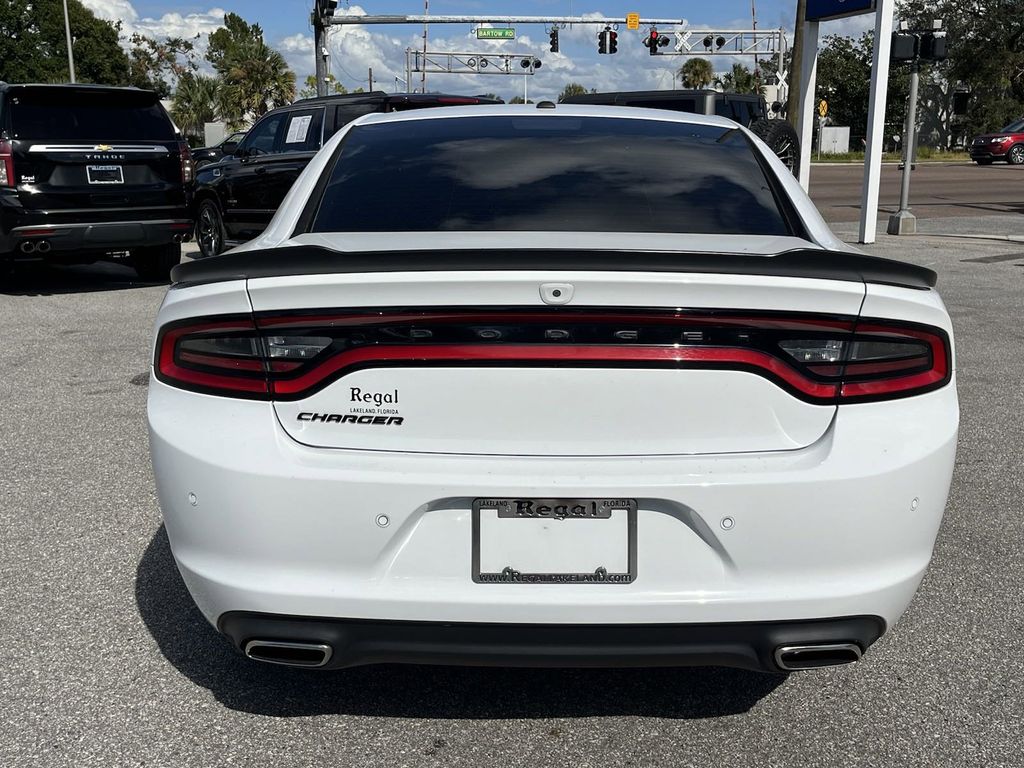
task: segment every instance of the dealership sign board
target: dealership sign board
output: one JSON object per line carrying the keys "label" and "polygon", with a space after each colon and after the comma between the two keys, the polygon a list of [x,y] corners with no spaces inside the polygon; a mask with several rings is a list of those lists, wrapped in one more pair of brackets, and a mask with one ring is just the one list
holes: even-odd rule
{"label": "dealership sign board", "polygon": [[876,0],[807,0],[806,17],[807,22],[817,22],[874,12],[876,8]]}

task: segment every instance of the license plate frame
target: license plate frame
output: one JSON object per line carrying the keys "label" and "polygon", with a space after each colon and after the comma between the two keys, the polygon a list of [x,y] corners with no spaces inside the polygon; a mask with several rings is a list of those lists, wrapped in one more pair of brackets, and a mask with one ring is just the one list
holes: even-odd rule
{"label": "license plate frame", "polygon": [[[610,498],[533,498],[474,498],[472,505],[472,581],[478,584],[603,584],[628,585],[637,579],[637,503],[636,499]],[[609,571],[601,566],[592,572],[521,572],[509,565],[499,572],[481,570],[481,511],[485,509],[497,509],[497,519],[549,519],[558,521],[558,525],[578,525],[582,521],[611,520],[613,511],[626,510],[626,553],[627,569],[623,571]],[[530,503],[531,507],[525,511],[520,502]]]}
{"label": "license plate frame", "polygon": [[[123,165],[86,165],[87,176],[87,180],[90,185],[99,185],[124,184]],[[102,177],[110,175],[105,178]]]}

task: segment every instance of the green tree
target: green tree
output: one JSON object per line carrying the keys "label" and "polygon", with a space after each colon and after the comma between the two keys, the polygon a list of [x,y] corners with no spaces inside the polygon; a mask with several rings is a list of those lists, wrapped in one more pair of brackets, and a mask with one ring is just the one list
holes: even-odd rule
{"label": "green tree", "polygon": [[[310,75],[306,77],[304,87],[298,92],[298,98],[301,99],[313,98],[317,95],[315,75]],[[328,86],[328,94],[346,94],[348,92],[344,85],[337,81],[333,75],[327,74]]]}
{"label": "green tree", "polygon": [[204,137],[204,123],[216,121],[221,112],[221,81],[217,78],[194,73],[186,73],[179,78],[174,94],[171,114],[178,127],[188,136],[198,140]]}
{"label": "green tree", "polygon": [[[835,125],[850,126],[852,137],[866,137],[873,48],[873,33],[866,33],[856,40],[836,35],[826,37],[819,51],[816,98],[827,100],[829,107],[829,118]],[[908,91],[908,81],[906,68],[893,67],[890,73],[887,102],[885,135],[902,134]]]}
{"label": "green tree", "polygon": [[753,72],[741,63],[734,63],[731,69],[720,76],[716,76],[714,81],[716,85],[726,92],[745,94],[760,93],[760,85]]}
{"label": "green tree", "polygon": [[694,89],[704,89],[714,82],[715,77],[712,64],[708,59],[700,58],[689,58],[680,68],[678,72],[684,87]]}
{"label": "green tree", "polygon": [[170,96],[175,86],[183,76],[196,71],[197,67],[193,40],[182,38],[167,38],[160,40],[136,33],[129,37],[129,83],[136,87],[154,90],[163,98]]}
{"label": "green tree", "polygon": [[533,100],[527,100],[522,97],[517,95],[511,98],[508,103],[511,104],[530,104],[534,103]]}
{"label": "green tree", "polygon": [[296,94],[294,73],[289,69],[282,55],[265,43],[261,27],[257,24],[249,24],[237,14],[229,13],[224,16],[224,26],[211,33],[206,57],[222,79],[222,116],[233,129],[248,119],[258,118],[269,110],[292,102]]}
{"label": "green tree", "polygon": [[586,94],[588,91],[584,86],[578,83],[572,82],[566,85],[561,92],[557,100],[561,102],[568,98],[575,96]]}
{"label": "green tree", "polygon": [[[60,0],[4,0],[0,5],[0,80],[11,82],[67,82],[69,78],[63,11]],[[77,81],[83,82],[124,86],[128,81],[128,57],[118,43],[119,25],[99,19],[77,0],[67,0]]]}
{"label": "green tree", "polygon": [[[941,19],[947,32],[948,56],[947,61],[927,66],[922,73],[920,108],[924,124],[923,133],[927,132],[930,122],[941,137],[948,139],[953,132],[965,136],[998,129],[1024,114],[1024,17],[1019,0],[999,0],[985,4],[981,13],[978,4],[939,0],[903,0],[898,7],[900,17],[908,21],[911,28],[930,29],[933,19]],[[956,119],[951,114],[952,92],[965,89],[970,95],[967,114]]]}

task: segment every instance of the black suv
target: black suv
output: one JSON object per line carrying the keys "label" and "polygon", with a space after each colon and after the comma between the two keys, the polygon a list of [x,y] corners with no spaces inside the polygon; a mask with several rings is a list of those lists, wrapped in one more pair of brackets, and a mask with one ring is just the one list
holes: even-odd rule
{"label": "black suv", "polygon": [[[592,104],[652,108],[726,117],[748,128],[766,143],[794,175],[798,175],[800,155],[798,134],[787,120],[769,118],[768,105],[762,96],[755,94],[724,93],[708,89],[690,90],[615,92],[579,95],[566,98],[565,104]],[[775,103],[772,110],[776,115],[782,111],[782,105]]]}
{"label": "black suv", "polygon": [[165,280],[180,257],[182,241],[189,239],[194,225],[188,210],[192,168],[188,147],[153,92],[138,89],[85,85],[37,85],[0,83],[0,271],[18,260],[43,260],[66,263],[85,263],[128,253],[129,262],[144,280]]}
{"label": "black suv", "polygon": [[435,94],[391,94],[375,91],[306,99],[269,112],[256,123],[231,155],[198,171],[194,200],[197,240],[203,256],[217,255],[228,246],[252,239],[265,229],[291,186],[325,141],[346,124],[365,114],[447,106],[503,103],[495,99]]}

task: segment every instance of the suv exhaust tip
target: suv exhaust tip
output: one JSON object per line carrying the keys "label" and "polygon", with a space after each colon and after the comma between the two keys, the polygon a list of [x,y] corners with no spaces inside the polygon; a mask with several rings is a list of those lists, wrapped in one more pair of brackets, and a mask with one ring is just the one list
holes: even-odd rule
{"label": "suv exhaust tip", "polygon": [[29,254],[33,253],[36,249],[36,244],[31,241],[24,241],[19,245],[19,249],[22,253]]}
{"label": "suv exhaust tip", "polygon": [[35,244],[35,248],[38,253],[46,253],[50,251],[51,247],[49,241],[45,240],[42,240]]}
{"label": "suv exhaust tip", "polygon": [[861,647],[854,643],[833,643],[831,644],[813,644],[780,646],[775,652],[775,662],[782,670],[791,671],[841,665],[856,662],[862,657]]}
{"label": "suv exhaust tip", "polygon": [[332,648],[328,645],[320,643],[287,642],[257,639],[248,641],[244,646],[244,653],[248,658],[262,662],[295,667],[312,668],[324,667],[329,661],[332,655]]}

